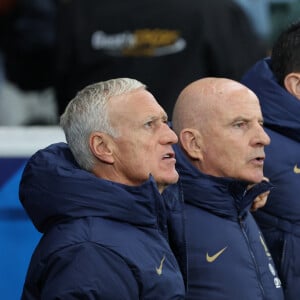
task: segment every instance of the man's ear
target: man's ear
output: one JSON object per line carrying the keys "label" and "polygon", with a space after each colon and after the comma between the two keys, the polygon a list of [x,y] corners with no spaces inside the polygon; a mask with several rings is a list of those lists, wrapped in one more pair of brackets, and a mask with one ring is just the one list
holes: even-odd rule
{"label": "man's ear", "polygon": [[201,142],[202,140],[201,135],[198,130],[191,128],[186,128],[181,131],[179,136],[181,145],[186,152],[190,158],[197,160],[202,160],[202,147]]}
{"label": "man's ear", "polygon": [[300,73],[298,73],[294,72],[296,73],[290,73],[285,77],[284,81],[284,85],[287,91],[294,96],[299,100],[300,100]]}
{"label": "man's ear", "polygon": [[111,141],[111,137],[108,135],[104,133],[100,132],[94,132],[90,135],[89,142],[90,148],[95,157],[102,161],[110,164],[114,163],[114,160]]}

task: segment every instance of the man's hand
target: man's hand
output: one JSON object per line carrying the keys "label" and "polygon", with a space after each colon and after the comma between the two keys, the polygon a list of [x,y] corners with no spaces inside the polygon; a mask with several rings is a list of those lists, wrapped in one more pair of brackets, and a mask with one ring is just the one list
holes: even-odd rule
{"label": "man's hand", "polygon": [[268,196],[270,192],[271,191],[266,191],[268,192],[263,193],[255,198],[255,200],[254,200],[250,209],[251,212],[253,212],[260,208],[261,208],[266,204]]}
{"label": "man's hand", "polygon": [[[270,191],[266,191],[268,192],[263,193],[256,197],[251,206],[250,211],[253,212],[260,208],[262,208],[266,204],[268,196],[269,196]],[[269,179],[267,177],[263,177],[263,180],[261,181],[268,181],[269,183]],[[250,188],[254,185],[251,185],[247,187]]]}

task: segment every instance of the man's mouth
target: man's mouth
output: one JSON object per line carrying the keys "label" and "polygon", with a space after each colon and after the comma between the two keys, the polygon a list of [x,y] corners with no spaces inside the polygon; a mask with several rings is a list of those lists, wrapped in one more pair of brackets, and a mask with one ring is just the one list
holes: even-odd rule
{"label": "man's mouth", "polygon": [[168,159],[175,158],[175,154],[173,153],[168,153],[164,155],[163,154],[163,159]]}
{"label": "man's mouth", "polygon": [[265,158],[266,157],[261,156],[263,157],[257,157],[253,159],[252,158],[252,162],[253,162],[258,165],[263,165]]}

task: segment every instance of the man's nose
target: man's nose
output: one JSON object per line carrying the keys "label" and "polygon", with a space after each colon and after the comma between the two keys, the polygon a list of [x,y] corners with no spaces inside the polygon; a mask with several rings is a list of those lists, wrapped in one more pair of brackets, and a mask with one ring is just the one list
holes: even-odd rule
{"label": "man's nose", "polygon": [[178,138],[175,132],[170,128],[168,124],[164,124],[164,132],[162,136],[162,143],[169,144],[176,144],[178,142]]}
{"label": "man's nose", "polygon": [[271,140],[269,136],[262,126],[260,125],[258,125],[257,135],[256,144],[260,144],[264,146],[266,146],[270,144]]}

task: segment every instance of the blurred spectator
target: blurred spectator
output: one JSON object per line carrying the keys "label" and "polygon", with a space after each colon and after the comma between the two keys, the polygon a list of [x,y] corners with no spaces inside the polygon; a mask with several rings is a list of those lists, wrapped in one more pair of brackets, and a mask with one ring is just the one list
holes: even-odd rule
{"label": "blurred spectator", "polygon": [[246,69],[258,59],[266,55],[266,51],[259,36],[255,33],[249,20],[240,6],[231,0],[222,1],[216,0],[157,1],[159,0],[143,1],[129,0],[125,1],[113,0],[108,1],[88,0],[75,0],[71,1],[60,1],[58,17],[58,32],[57,71],[55,88],[59,111],[59,115],[63,112],[66,105],[75,95],[76,91],[91,83],[114,77],[133,77],[145,83],[171,117],[175,99],[184,86],[196,79],[206,76],[222,76],[234,79],[239,79]]}
{"label": "blurred spectator", "polygon": [[1,92],[1,87],[3,83],[4,79],[4,71],[3,52],[3,43],[6,29],[10,21],[10,14],[11,12],[14,8],[16,1],[17,0],[1,0],[0,5],[0,94]]}
{"label": "blurred spectator", "polygon": [[48,89],[41,91],[24,91],[20,89],[15,85],[8,81],[5,80],[0,87],[0,126],[46,125],[56,125],[58,120],[57,113],[57,109],[53,89]]}
{"label": "blurred spectator", "polygon": [[3,46],[3,50],[5,54],[5,61],[6,75],[9,81],[14,83],[23,90],[42,90],[53,85],[53,69],[54,57],[53,52],[55,45],[56,0],[17,0],[10,17],[10,24],[6,29]]}
{"label": "blurred spectator", "polygon": [[2,55],[2,66],[1,70],[3,77],[0,93],[0,125],[48,125],[57,123],[57,112],[53,89],[54,62],[55,32],[56,4],[56,0],[38,1],[40,0],[27,0],[1,1],[0,8],[0,44]]}
{"label": "blurred spectator", "polygon": [[0,51],[0,94],[1,92],[1,87],[3,83],[4,79],[4,73],[3,60],[3,56],[1,50]]}
{"label": "blurred spectator", "polygon": [[265,41],[269,48],[271,48],[274,42],[280,33],[283,28],[292,22],[298,19],[300,15],[300,0],[263,0],[265,1],[257,0],[235,0],[244,10],[250,19],[253,26],[256,31]]}
{"label": "blurred spectator", "polygon": [[300,19],[300,0],[285,0],[275,1],[273,0],[270,6],[271,24],[272,29],[269,37],[269,41],[270,49],[275,42],[282,31],[291,23]]}
{"label": "blurred spectator", "polygon": [[270,8],[270,0],[234,0],[242,7],[249,18],[255,31],[264,39],[267,41],[271,32]]}

